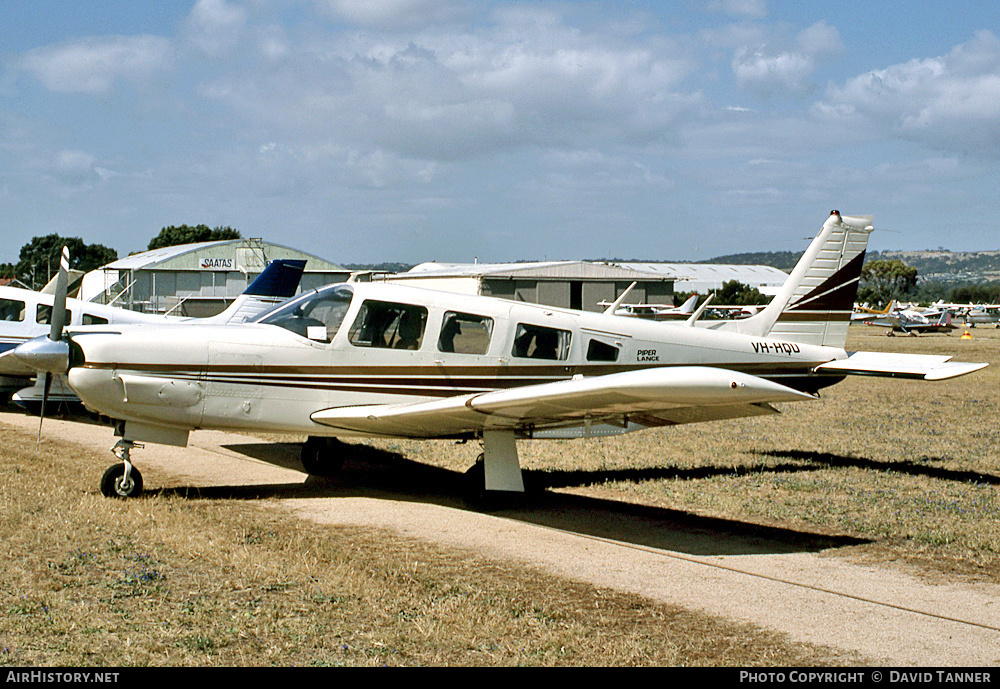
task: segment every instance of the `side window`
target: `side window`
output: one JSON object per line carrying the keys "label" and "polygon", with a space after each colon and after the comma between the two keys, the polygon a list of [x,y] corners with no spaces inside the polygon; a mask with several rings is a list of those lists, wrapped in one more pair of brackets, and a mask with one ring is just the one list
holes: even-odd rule
{"label": "side window", "polygon": [[512,353],[514,357],[551,360],[564,360],[568,358],[570,345],[571,332],[542,326],[526,324],[519,324],[516,331]]}
{"label": "side window", "polygon": [[[51,315],[53,307],[49,305],[38,304],[36,310],[36,324],[46,325],[50,323]],[[65,323],[72,323],[72,311],[67,310],[65,314]]]}
{"label": "side window", "polygon": [[427,308],[411,305],[365,300],[349,332],[349,340],[353,346],[413,350],[418,349],[421,345],[427,318]]}
{"label": "side window", "polygon": [[82,319],[82,325],[99,325],[108,324],[109,322],[107,318],[102,317],[87,313],[84,313]]}
{"label": "side window", "polygon": [[16,300],[6,299],[0,299],[0,321],[14,321],[23,322],[24,320],[26,307],[25,302]]}
{"label": "side window", "polygon": [[597,340],[591,339],[588,344],[587,357],[587,361],[606,362],[614,362],[618,360],[619,352],[619,348],[609,344]]}
{"label": "side window", "polygon": [[487,352],[491,337],[493,326],[493,319],[488,317],[449,311],[444,316],[442,327],[438,342],[438,351],[466,354],[474,354],[481,355]]}

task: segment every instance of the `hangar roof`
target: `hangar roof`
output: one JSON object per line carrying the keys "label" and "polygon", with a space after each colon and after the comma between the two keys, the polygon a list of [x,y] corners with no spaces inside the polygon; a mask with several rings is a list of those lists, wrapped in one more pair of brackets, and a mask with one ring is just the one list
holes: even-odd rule
{"label": "hangar roof", "polygon": [[135,254],[119,259],[102,267],[107,270],[141,270],[160,269],[183,270],[200,269],[197,263],[198,257],[208,254],[219,256],[232,255],[239,249],[262,252],[265,261],[274,258],[303,258],[307,260],[306,272],[327,271],[349,272],[348,270],[319,257],[296,249],[258,240],[243,239],[238,239],[196,243],[165,247]]}
{"label": "hangar roof", "polygon": [[537,262],[488,264],[423,263],[393,278],[448,277],[475,277],[535,279],[631,280],[660,281],[676,279],[669,271],[654,272],[628,267],[623,264],[582,261],[551,261],[547,262]]}

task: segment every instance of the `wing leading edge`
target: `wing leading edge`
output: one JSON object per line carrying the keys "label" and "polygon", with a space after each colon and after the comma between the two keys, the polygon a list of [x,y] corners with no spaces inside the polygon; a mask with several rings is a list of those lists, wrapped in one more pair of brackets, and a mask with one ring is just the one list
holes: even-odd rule
{"label": "wing leading edge", "polygon": [[359,434],[423,438],[460,436],[487,430],[540,430],[609,422],[624,427],[631,421],[638,423],[638,427],[674,424],[775,413],[768,403],[814,399],[813,396],[756,376],[717,368],[687,366],[625,372],[459,396],[425,402],[329,408],[315,413],[311,417],[314,422]]}

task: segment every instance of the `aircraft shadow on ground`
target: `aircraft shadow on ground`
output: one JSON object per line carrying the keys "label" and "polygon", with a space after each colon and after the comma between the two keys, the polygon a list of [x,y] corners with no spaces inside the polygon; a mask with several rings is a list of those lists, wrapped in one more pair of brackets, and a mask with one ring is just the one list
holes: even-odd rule
{"label": "aircraft shadow on ground", "polygon": [[890,462],[873,460],[867,458],[806,451],[765,451],[755,453],[761,456],[790,459],[837,467],[852,467],[882,472],[889,472],[966,483],[978,483],[990,485],[1000,485],[1000,476],[968,470],[957,470],[928,465],[932,462],[947,462],[947,458],[925,457],[919,461],[903,460]]}
{"label": "aircraft shadow on ground", "polygon": [[[702,516],[688,512],[544,490],[591,483],[611,477],[617,480],[647,480],[664,477],[697,478],[715,474],[733,475],[732,467],[701,470],[665,470],[655,469],[618,472],[525,472],[526,494],[513,496],[492,512],[496,517],[644,547],[704,556],[809,552],[852,546],[869,542],[858,538],[755,524],[750,522]],[[152,492],[210,499],[312,498],[361,497],[437,505],[449,508],[471,510],[462,500],[464,474],[410,460],[403,455],[360,445],[350,445],[351,454],[337,473],[327,477],[310,476],[304,483],[263,484],[243,486],[178,487]],[[256,443],[225,446],[228,450],[262,461],[297,470],[299,445],[286,443]],[[804,470],[802,466],[789,465],[766,470]]]}

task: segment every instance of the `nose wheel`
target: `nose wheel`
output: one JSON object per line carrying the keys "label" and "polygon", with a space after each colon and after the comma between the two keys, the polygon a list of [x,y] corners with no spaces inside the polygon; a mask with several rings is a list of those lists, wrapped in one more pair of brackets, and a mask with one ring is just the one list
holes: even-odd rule
{"label": "nose wheel", "polygon": [[101,492],[105,497],[114,498],[130,498],[138,496],[142,491],[143,484],[141,474],[138,469],[133,466],[130,460],[130,451],[133,447],[142,446],[129,440],[121,440],[112,448],[112,453],[119,457],[122,461],[111,466],[106,470],[101,480]]}

